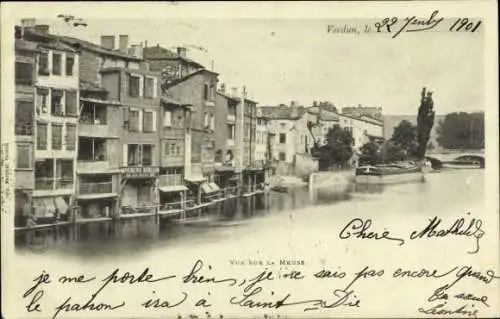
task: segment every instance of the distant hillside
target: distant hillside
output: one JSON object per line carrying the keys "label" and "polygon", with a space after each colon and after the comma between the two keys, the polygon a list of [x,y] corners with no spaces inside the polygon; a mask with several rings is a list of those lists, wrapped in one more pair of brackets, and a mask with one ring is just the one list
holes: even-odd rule
{"label": "distant hillside", "polygon": [[[406,120],[410,122],[414,125],[418,124],[417,123],[417,115],[384,115],[384,138],[389,140],[392,136],[394,129],[401,121]],[[445,115],[436,115],[435,117],[434,124],[433,128],[431,132],[431,137],[430,139],[435,146],[438,146],[436,139],[437,138],[436,129],[440,121],[444,120]]]}

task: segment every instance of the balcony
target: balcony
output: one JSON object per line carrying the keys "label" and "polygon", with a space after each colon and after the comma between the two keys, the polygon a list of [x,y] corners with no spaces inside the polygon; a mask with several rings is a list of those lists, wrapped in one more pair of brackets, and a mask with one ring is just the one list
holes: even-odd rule
{"label": "balcony", "polygon": [[181,174],[172,174],[168,175],[160,175],[159,178],[159,186],[162,187],[179,186],[183,186],[184,184],[184,176]]}
{"label": "balcony", "polygon": [[112,182],[104,182],[102,183],[80,183],[79,189],[79,193],[83,195],[90,194],[95,194],[112,193]]}
{"label": "balcony", "polygon": [[110,136],[109,128],[107,124],[95,124],[83,123],[85,124],[80,123],[78,133],[79,136],[92,137],[108,137],[109,134]]}
{"label": "balcony", "polygon": [[96,161],[88,160],[78,160],[77,165],[78,173],[88,174],[89,173],[97,173],[108,172],[111,170],[109,162],[105,160],[94,160]]}
{"label": "balcony", "polygon": [[74,182],[73,179],[69,178],[59,178],[39,177],[35,177],[35,190],[71,190],[73,187]]}
{"label": "balcony", "polygon": [[227,114],[227,122],[234,123],[235,123],[236,119],[236,118],[235,114]]}

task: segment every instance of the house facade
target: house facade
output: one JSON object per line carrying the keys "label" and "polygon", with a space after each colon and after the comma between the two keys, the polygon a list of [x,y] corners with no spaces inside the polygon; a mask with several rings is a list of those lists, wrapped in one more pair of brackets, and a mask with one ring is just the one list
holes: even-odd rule
{"label": "house facade", "polygon": [[[24,132],[19,131],[19,125],[16,133],[33,133],[34,149],[32,153],[28,151],[29,143],[17,146],[24,149],[24,154],[33,156],[28,158],[33,164],[34,184],[33,191],[25,198],[27,205],[31,206],[29,214],[38,222],[45,220],[58,220],[71,218],[73,212],[71,208],[75,204],[76,180],[77,136],[79,87],[79,76],[78,71],[79,53],[71,47],[54,40],[48,33],[48,25],[23,25],[20,30],[23,39],[36,44],[38,50],[33,70],[35,74],[33,84],[33,111],[28,111],[28,101],[19,110],[19,117],[22,112],[24,117],[33,116],[34,124],[29,130],[27,125]],[[24,170],[25,175],[31,174],[31,170]],[[22,153],[18,159],[24,158]]]}

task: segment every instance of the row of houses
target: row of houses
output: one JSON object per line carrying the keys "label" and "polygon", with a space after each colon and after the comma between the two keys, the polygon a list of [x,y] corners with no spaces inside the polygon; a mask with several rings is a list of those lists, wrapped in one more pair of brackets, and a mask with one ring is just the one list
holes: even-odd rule
{"label": "row of houses", "polygon": [[[351,128],[370,120],[334,114],[337,120],[326,120],[328,111],[300,106],[258,107],[245,88],[227,88],[219,82],[219,74],[188,58],[186,48],[178,48],[176,52],[156,45],[130,44],[128,35],[101,36],[101,43],[97,44],[71,37],[51,34],[48,25],[37,25],[34,20],[25,20],[15,31],[15,86],[16,190],[15,195],[16,227],[39,223],[94,221],[152,215],[172,216],[233,197],[250,196],[262,192],[272,168],[282,166],[289,174],[292,167],[315,164],[309,153],[312,144],[324,136],[321,125],[349,118]],[[313,121],[322,129],[316,132],[309,126]]]}

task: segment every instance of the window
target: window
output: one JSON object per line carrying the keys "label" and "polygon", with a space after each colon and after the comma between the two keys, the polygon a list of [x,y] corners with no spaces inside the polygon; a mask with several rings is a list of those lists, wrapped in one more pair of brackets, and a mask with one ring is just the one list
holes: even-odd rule
{"label": "window", "polygon": [[15,83],[18,84],[27,84],[27,85],[31,84],[33,79],[32,72],[32,64],[24,62],[16,62],[15,65]]}
{"label": "window", "polygon": [[39,114],[40,112],[45,113],[49,112],[48,111],[48,103],[49,89],[45,88],[37,88],[36,93],[37,94],[36,101],[37,113]]}
{"label": "window", "polygon": [[124,146],[124,150],[128,150],[128,165],[132,166],[139,165],[140,165],[140,145],[136,144],[128,144],[128,146],[126,149]]}
{"label": "window", "polygon": [[140,95],[140,85],[141,77],[139,76],[129,74],[129,95],[132,97],[139,97]]}
{"label": "window", "polygon": [[129,125],[129,130],[132,131],[138,131],[139,129],[139,110],[130,110]]}
{"label": "window", "polygon": [[143,131],[146,132],[152,132],[154,131],[153,126],[153,112],[148,111],[144,111],[143,116]]}
{"label": "window", "polygon": [[53,123],[52,126],[52,149],[57,150],[61,150],[62,146],[62,125]]}
{"label": "window", "polygon": [[155,82],[156,84],[155,78],[149,77],[145,77],[144,93],[144,97],[148,98],[152,98],[156,97],[156,91]]}
{"label": "window", "polygon": [[78,115],[77,106],[77,98],[76,91],[66,91],[66,97],[65,101],[66,101],[65,105],[66,113],[67,116],[76,116]]}
{"label": "window", "polygon": [[231,124],[227,124],[227,138],[230,139],[234,139],[235,135],[235,126]]}
{"label": "window", "polygon": [[281,144],[285,144],[286,142],[286,134],[284,133],[280,133],[279,136],[279,143]]}
{"label": "window", "polygon": [[164,114],[164,127],[171,127],[172,125],[172,112],[170,111],[165,111]]}
{"label": "window", "polygon": [[61,75],[62,63],[62,55],[58,53],[53,53],[52,60],[52,74],[55,75]]}
{"label": "window", "polygon": [[33,118],[33,102],[16,101],[15,116],[15,135],[22,135],[31,136],[33,133],[33,126],[32,122]]}
{"label": "window", "polygon": [[41,52],[39,55],[39,65],[38,74],[41,75],[49,75],[49,57],[48,52],[44,51],[46,52]]}
{"label": "window", "polygon": [[171,142],[165,142],[164,145],[164,154],[167,155],[182,155],[181,143]]}
{"label": "window", "polygon": [[286,159],[286,153],[282,152],[280,152],[279,155],[279,160],[281,161],[285,161]]}
{"label": "window", "polygon": [[142,147],[142,165],[144,165],[148,166],[152,165],[153,151],[153,146],[149,144],[143,144]]}
{"label": "window", "polygon": [[16,168],[21,169],[28,169],[32,168],[31,157],[31,146],[28,144],[17,144],[17,164]]}
{"label": "window", "polygon": [[68,150],[75,150],[76,129],[76,126],[77,125],[68,123],[67,125],[66,123],[66,137],[65,142],[67,151]]}
{"label": "window", "polygon": [[209,96],[209,88],[208,84],[205,83],[204,86],[204,99],[207,100],[208,100]]}
{"label": "window", "polygon": [[39,123],[41,122],[37,123],[37,150],[46,150],[47,148],[47,124],[45,123]]}
{"label": "window", "polygon": [[73,55],[66,55],[66,74],[67,76],[71,76],[73,75],[73,71],[75,59]]}
{"label": "window", "polygon": [[62,104],[63,94],[64,96],[64,91],[60,90],[55,90],[53,89],[51,93],[52,93],[51,100],[51,114],[55,116],[63,116]]}

